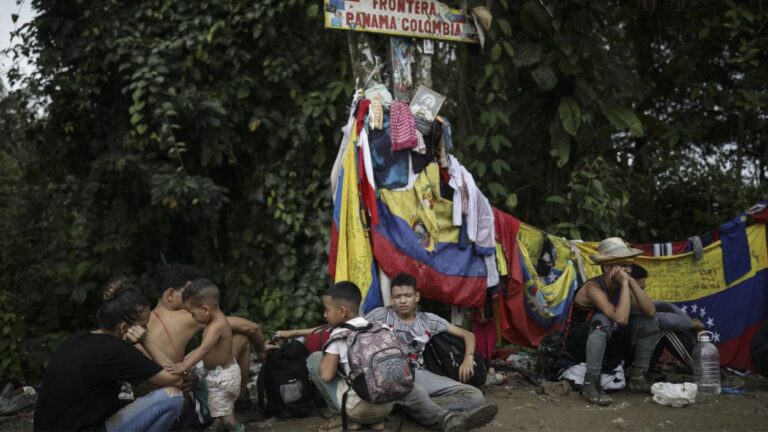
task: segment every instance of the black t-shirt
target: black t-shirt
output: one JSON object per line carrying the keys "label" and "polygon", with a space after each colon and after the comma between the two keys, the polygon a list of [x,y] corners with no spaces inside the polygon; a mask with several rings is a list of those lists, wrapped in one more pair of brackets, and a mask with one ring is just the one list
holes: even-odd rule
{"label": "black t-shirt", "polygon": [[81,331],[72,335],[61,345],[45,373],[34,416],[34,431],[103,430],[105,420],[120,408],[118,397],[122,381],[137,385],[161,371],[162,367],[150,360],[130,343],[107,334],[95,334],[88,331]]}

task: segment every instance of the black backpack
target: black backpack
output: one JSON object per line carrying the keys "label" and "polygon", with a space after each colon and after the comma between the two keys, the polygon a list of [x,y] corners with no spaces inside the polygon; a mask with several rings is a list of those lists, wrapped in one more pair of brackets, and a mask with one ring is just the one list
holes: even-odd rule
{"label": "black backpack", "polygon": [[257,379],[258,399],[259,408],[267,415],[282,418],[298,418],[314,414],[314,386],[310,380],[306,364],[307,352],[304,344],[295,340],[289,340],[281,347],[270,354],[264,363]]}
{"label": "black backpack", "polygon": [[[465,357],[465,345],[463,339],[445,332],[433,336],[425,347],[423,355],[424,363],[427,369],[434,373],[449,377],[459,382],[459,368]],[[467,384],[479,387],[485,384],[487,376],[487,365],[485,359],[475,353],[473,358],[474,374]]]}

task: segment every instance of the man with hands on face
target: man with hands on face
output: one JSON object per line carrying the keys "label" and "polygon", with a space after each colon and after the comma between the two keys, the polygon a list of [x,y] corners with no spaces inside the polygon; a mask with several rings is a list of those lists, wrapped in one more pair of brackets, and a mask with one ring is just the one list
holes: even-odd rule
{"label": "man with hands on face", "polygon": [[590,257],[594,263],[601,266],[602,275],[590,279],[576,290],[566,326],[566,348],[576,361],[587,363],[587,369],[581,394],[591,403],[603,406],[611,405],[612,399],[601,389],[600,376],[606,359],[625,359],[634,351],[634,360],[628,375],[628,388],[632,390],[650,393],[650,385],[646,378],[658,331],[658,324],[655,318],[655,306],[649,297],[630,275],[631,267],[635,257],[641,254],[640,250],[629,248],[620,237],[612,237],[600,242],[597,255]]}

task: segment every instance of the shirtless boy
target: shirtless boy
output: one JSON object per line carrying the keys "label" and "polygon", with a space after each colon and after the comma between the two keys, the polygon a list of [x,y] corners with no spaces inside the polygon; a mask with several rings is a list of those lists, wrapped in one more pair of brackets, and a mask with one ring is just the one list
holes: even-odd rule
{"label": "shirtless boy", "polygon": [[205,279],[197,279],[184,289],[182,296],[182,307],[199,323],[205,326],[200,346],[189,353],[182,362],[167,366],[169,370],[180,374],[184,374],[202,360],[207,372],[205,379],[209,392],[208,403],[211,416],[236,430],[243,430],[243,426],[236,422],[234,414],[234,405],[239,395],[241,378],[239,367],[232,355],[232,332],[226,317],[219,307],[220,292],[217,286]]}
{"label": "shirtless boy", "polygon": [[[194,335],[204,328],[189,315],[182,307],[182,292],[192,281],[200,277],[200,273],[189,266],[172,263],[159,268],[156,275],[156,287],[159,298],[157,303],[150,316],[146,338],[161,350],[170,359],[175,363],[183,360],[187,345]],[[246,399],[251,347],[255,349],[260,358],[264,359],[264,341],[259,325],[246,319],[238,317],[227,317],[229,323],[233,333],[233,350],[232,354],[237,360],[241,370],[241,380],[240,399]],[[155,361],[162,361],[156,357]]]}

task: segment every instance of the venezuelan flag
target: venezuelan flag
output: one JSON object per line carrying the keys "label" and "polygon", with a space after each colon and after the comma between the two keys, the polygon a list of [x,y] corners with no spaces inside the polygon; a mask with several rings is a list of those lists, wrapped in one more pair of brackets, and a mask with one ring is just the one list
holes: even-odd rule
{"label": "venezuelan flag", "polygon": [[[749,349],[750,341],[768,315],[768,254],[766,246],[766,229],[764,223],[746,227],[747,244],[745,254],[737,254],[736,258],[748,255],[751,267],[745,275],[727,284],[724,269],[735,256],[724,254],[720,240],[703,249],[703,257],[699,260],[694,259],[693,253],[662,257],[637,257],[636,262],[647,269],[649,274],[646,290],[652,299],[671,302],[682,308],[690,317],[700,320],[713,335],[720,352],[721,364],[742,369],[753,369]],[[597,243],[578,244],[581,253],[588,256],[596,253]],[[588,264],[586,269],[589,277],[600,274],[599,266]],[[585,265],[590,261],[585,259]]]}

